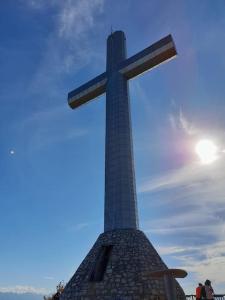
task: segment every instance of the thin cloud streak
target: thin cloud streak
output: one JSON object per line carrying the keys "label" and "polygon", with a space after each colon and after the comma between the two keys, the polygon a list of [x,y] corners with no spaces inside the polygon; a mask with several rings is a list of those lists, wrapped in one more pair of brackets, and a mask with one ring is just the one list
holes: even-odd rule
{"label": "thin cloud streak", "polygon": [[[193,275],[193,280],[197,282],[204,282],[208,277],[212,282],[216,293],[223,293],[224,291],[222,287],[225,283],[225,270],[223,266],[225,265],[225,241],[219,241],[221,242],[214,243],[210,245],[206,244],[201,246],[189,246],[183,247],[182,245],[168,246],[164,247],[160,246],[156,247],[159,253],[163,256],[167,257],[167,256],[177,260],[177,267],[184,269],[190,274],[191,272]],[[185,286],[187,293],[193,293],[194,291],[193,286],[185,282],[181,285]]]}
{"label": "thin cloud streak", "polygon": [[34,151],[38,151],[48,146],[64,142],[85,136],[90,132],[87,128],[75,128],[70,126],[69,119],[69,110],[66,105],[58,105],[58,106],[33,113],[32,115],[25,119],[19,124],[14,124],[15,129],[19,131],[21,135],[27,132],[27,146],[30,152]]}
{"label": "thin cloud streak", "polygon": [[[194,136],[195,135],[200,134],[200,130],[196,127],[195,127],[193,123],[188,120],[181,108],[180,108],[178,112],[177,111],[169,114],[168,118],[171,126],[174,131],[183,131],[186,135],[190,136]],[[172,106],[176,108],[176,105],[173,101]]]}
{"label": "thin cloud streak", "polygon": [[[148,181],[141,188],[141,192],[160,193],[161,197],[157,204],[173,206],[176,207],[176,211],[168,213],[167,217],[155,219],[145,223],[145,232],[149,234],[155,234],[169,238],[175,242],[171,245],[163,247],[159,247],[159,253],[177,260],[177,267],[183,268],[193,275],[198,283],[210,277],[217,293],[222,293],[221,284],[225,286],[225,244],[224,240],[225,232],[225,219],[224,215],[225,207],[225,185],[224,187],[225,177],[224,171],[225,163],[222,158],[220,161],[210,166],[203,166],[196,164],[178,169],[171,172]],[[167,196],[170,190],[174,196]],[[194,292],[188,287],[189,293]]]}
{"label": "thin cloud streak", "polygon": [[80,231],[88,227],[89,226],[91,225],[88,223],[79,223],[70,228],[72,231]]}
{"label": "thin cloud streak", "polygon": [[85,33],[87,29],[93,27],[94,23],[94,15],[96,11],[102,12],[104,0],[84,0],[75,2],[70,0],[67,1],[65,1],[59,16],[58,27],[58,33],[60,37],[70,40],[72,38],[78,39]]}
{"label": "thin cloud streak", "polygon": [[158,250],[161,255],[168,255],[173,257],[177,259],[180,263],[180,267],[190,272],[195,272],[196,280],[204,282],[207,276],[217,285],[221,284],[225,284],[225,269],[221,266],[225,265],[225,241],[222,241],[209,245],[208,244],[201,246],[183,247],[178,245],[169,247],[158,247]]}
{"label": "thin cloud streak", "polygon": [[[204,282],[208,277],[212,282],[217,293],[225,292],[222,288],[225,284],[225,244],[224,240],[225,232],[225,219],[224,215],[225,209],[225,175],[224,171],[225,165],[225,157],[221,151],[220,157],[217,161],[210,165],[203,165],[196,162],[171,170],[166,173],[159,175],[143,182],[139,189],[139,193],[147,193],[157,195],[157,203],[152,202],[151,205],[168,207],[174,207],[174,211],[169,210],[167,216],[153,219],[144,223],[144,231],[149,235],[155,234],[161,238],[165,237],[173,243],[158,247],[159,254],[171,259],[176,260],[176,266],[187,270],[193,277],[196,282]],[[189,125],[185,123],[184,120],[179,120],[180,124],[180,128],[187,136],[192,134]],[[186,286],[182,283],[187,292],[192,293],[194,287],[190,285]]]}
{"label": "thin cloud streak", "polygon": [[44,276],[44,279],[49,280],[54,280],[54,277],[50,276]]}
{"label": "thin cloud streak", "polygon": [[[221,159],[211,165],[202,165],[199,163],[194,163],[171,171],[167,173],[157,177],[151,179],[147,181],[142,184],[139,190],[140,193],[158,191],[168,189],[177,188],[182,186],[185,187],[202,187],[203,184],[208,183],[216,183],[221,188],[221,181],[223,182],[225,178],[225,175],[223,171],[225,166],[225,161],[222,156]],[[209,188],[214,190],[214,186],[212,184]]]}
{"label": "thin cloud streak", "polygon": [[48,39],[45,41],[46,47],[43,58],[39,65],[37,70],[32,79],[30,84],[29,93],[38,95],[40,92],[40,85],[43,90],[47,91],[51,97],[57,97],[60,85],[59,83],[62,78],[62,75],[72,71],[74,75],[92,59],[97,55],[95,51],[91,51],[91,46],[89,42],[91,33],[95,25],[95,17],[103,12],[104,0],[84,0],[76,1],[66,0],[64,1],[53,1],[47,4],[40,1],[32,1],[36,4],[32,7],[39,7],[45,10],[47,6],[52,6],[57,12],[55,20],[54,29]]}
{"label": "thin cloud streak", "polygon": [[5,293],[10,293],[23,294],[28,293],[39,294],[43,295],[49,293],[49,291],[47,289],[43,288],[38,288],[31,286],[21,285],[18,285],[14,286],[0,287],[0,292]]}
{"label": "thin cloud streak", "polygon": [[100,219],[99,221],[87,222],[82,222],[75,224],[70,225],[66,225],[66,230],[70,232],[79,232],[84,230],[85,229],[101,224],[102,222]]}

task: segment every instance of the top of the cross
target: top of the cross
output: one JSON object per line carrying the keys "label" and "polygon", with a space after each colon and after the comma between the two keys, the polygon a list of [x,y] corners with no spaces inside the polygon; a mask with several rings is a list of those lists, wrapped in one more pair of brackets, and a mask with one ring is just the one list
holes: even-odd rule
{"label": "top of the cross", "polygon": [[125,39],[126,39],[125,34],[123,31],[119,30],[118,31],[110,32],[112,33],[108,36],[107,40],[108,40],[115,37],[120,36],[121,36]]}
{"label": "top of the cross", "polygon": [[96,98],[106,91],[106,87],[108,83],[108,78],[112,75],[114,71],[120,73],[128,80],[135,77],[152,68],[176,56],[177,54],[176,48],[171,35],[167,36],[153,44],[136,54],[127,59],[126,58],[126,41],[124,31],[115,31],[108,36],[107,43],[107,62],[106,71],[98,76],[72,91],[68,95],[68,101],[71,108],[76,108],[92,99]]}

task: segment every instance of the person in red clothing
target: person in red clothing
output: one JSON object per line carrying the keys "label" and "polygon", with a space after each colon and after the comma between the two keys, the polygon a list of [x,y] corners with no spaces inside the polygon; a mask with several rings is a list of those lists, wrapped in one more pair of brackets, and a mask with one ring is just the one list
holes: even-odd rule
{"label": "person in red clothing", "polygon": [[196,289],[196,300],[201,300],[202,299],[201,294],[202,286],[203,286],[200,282],[198,286]]}

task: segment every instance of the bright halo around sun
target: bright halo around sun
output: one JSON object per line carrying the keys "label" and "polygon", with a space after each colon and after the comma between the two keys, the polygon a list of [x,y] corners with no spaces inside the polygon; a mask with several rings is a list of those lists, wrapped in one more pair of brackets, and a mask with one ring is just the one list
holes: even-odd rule
{"label": "bright halo around sun", "polygon": [[218,156],[218,148],[213,141],[205,139],[204,140],[200,140],[196,145],[195,150],[199,157],[202,164],[210,164],[217,160]]}

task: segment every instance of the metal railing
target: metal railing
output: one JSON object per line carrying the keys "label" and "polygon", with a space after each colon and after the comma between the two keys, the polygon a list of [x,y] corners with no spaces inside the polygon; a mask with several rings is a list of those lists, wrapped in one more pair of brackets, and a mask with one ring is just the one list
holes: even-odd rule
{"label": "metal railing", "polygon": [[[216,294],[218,295],[214,295],[214,299],[217,300],[225,300],[225,294]],[[196,300],[196,296],[194,295],[186,295],[186,300]]]}

